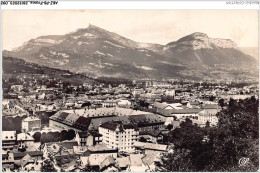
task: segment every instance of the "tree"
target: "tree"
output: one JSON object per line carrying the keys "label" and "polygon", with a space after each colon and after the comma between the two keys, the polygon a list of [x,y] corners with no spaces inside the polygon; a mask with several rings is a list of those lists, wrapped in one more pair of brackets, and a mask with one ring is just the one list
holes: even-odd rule
{"label": "tree", "polygon": [[22,87],[21,92],[29,93],[29,89],[27,88],[23,88]]}
{"label": "tree", "polygon": [[52,162],[48,159],[46,160],[44,160],[42,164],[41,171],[42,172],[57,172],[57,171],[54,166]]}
{"label": "tree", "polygon": [[71,140],[74,139],[74,138],[76,135],[74,130],[70,129],[71,130],[68,130],[67,136],[67,140]]}
{"label": "tree", "polygon": [[142,100],[140,100],[140,107],[143,107],[148,108],[149,107],[149,103],[146,102]]}
{"label": "tree", "polygon": [[81,107],[83,107],[87,106],[88,108],[92,105],[91,104],[90,102],[85,102],[87,103],[83,103]]}
{"label": "tree", "polygon": [[208,120],[206,123],[206,128],[209,128],[210,126],[210,122]]}
{"label": "tree", "polygon": [[194,170],[191,159],[190,154],[191,151],[186,149],[177,149],[170,153],[166,154],[164,154],[161,158],[161,162],[159,162],[156,168],[156,172],[183,172],[194,171]]}
{"label": "tree", "polygon": [[213,169],[217,169],[225,171],[230,169],[231,166],[233,170],[241,170],[245,168],[239,166],[238,161],[243,157],[250,158],[250,162],[251,166],[250,170],[258,170],[258,161],[259,159],[257,155],[258,153],[256,149],[254,149],[258,144],[259,129],[258,106],[258,101],[253,96],[252,98],[238,101],[231,99],[227,108],[228,109],[223,110],[217,114],[219,121],[217,130],[215,132],[213,140],[215,145],[214,149],[216,154],[214,155],[213,162],[214,164],[212,165]]}
{"label": "tree", "polygon": [[52,132],[48,132],[46,135],[46,133],[42,133],[40,141],[41,141],[41,145],[42,144],[50,142],[55,142],[56,139],[53,137]]}
{"label": "tree", "polygon": [[225,104],[224,101],[224,99],[220,99],[218,102],[218,105],[222,107],[220,108],[223,108]]}
{"label": "tree", "polygon": [[92,167],[91,168],[90,163],[89,160],[81,172],[99,172],[99,167]]}
{"label": "tree", "polygon": [[143,136],[141,137],[140,137],[139,141],[142,142],[147,142],[147,141]]}
{"label": "tree", "polygon": [[33,137],[35,140],[35,142],[40,142],[41,137],[41,133],[39,132],[35,132],[37,133],[34,133]]}
{"label": "tree", "polygon": [[52,132],[52,135],[54,139],[54,142],[58,142],[63,140],[62,139],[60,133],[61,132]]}
{"label": "tree", "polygon": [[[205,131],[196,124],[193,124],[191,120],[187,118],[185,121],[180,124],[180,127],[173,130],[169,132],[169,142],[174,144],[174,150],[185,149],[189,150],[189,156],[186,156],[191,160],[192,164],[193,171],[199,171],[203,169],[204,169],[205,165],[207,165],[209,161],[209,157],[211,157],[210,150],[211,148],[208,143],[204,143],[203,140],[205,135]],[[208,151],[203,150],[207,147]],[[182,169],[187,169],[185,168],[179,168]],[[186,170],[189,171],[189,169]]]}
{"label": "tree", "polygon": [[168,124],[166,128],[170,131],[173,129],[173,125],[172,124]]}
{"label": "tree", "polygon": [[67,134],[68,134],[67,130],[62,130],[60,134],[61,138],[62,141],[67,140]]}
{"label": "tree", "polygon": [[196,143],[200,143],[203,139],[203,133],[202,129],[195,124],[192,124],[192,122],[190,119],[186,118],[186,120],[180,124],[180,127],[175,129],[170,132],[169,133],[169,142],[173,143],[176,147],[181,148],[185,148],[190,149],[194,148]]}
{"label": "tree", "polygon": [[[161,163],[157,166],[158,169],[166,172],[171,171],[219,171],[223,172],[230,171],[258,171],[259,155],[258,151],[259,139],[259,126],[258,109],[259,105],[258,101],[253,96],[252,98],[238,101],[230,99],[228,107],[220,111],[217,115],[219,121],[217,127],[211,127],[201,128],[196,125],[192,124],[191,120],[187,119],[179,125],[181,126],[169,132],[169,142],[174,143],[174,153],[169,153],[164,155]],[[249,158],[249,162],[241,166],[239,162],[241,158]],[[184,159],[188,160],[187,166],[182,164]]]}
{"label": "tree", "polygon": [[83,172],[93,172],[91,166],[88,164],[84,167]]}
{"label": "tree", "polygon": [[215,98],[212,94],[209,99],[209,101],[214,101]]}

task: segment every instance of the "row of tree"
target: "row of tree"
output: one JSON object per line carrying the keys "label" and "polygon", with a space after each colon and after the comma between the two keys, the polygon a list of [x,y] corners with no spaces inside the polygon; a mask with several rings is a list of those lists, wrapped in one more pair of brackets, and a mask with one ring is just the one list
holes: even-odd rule
{"label": "row of tree", "polygon": [[52,132],[44,133],[46,132],[42,133],[38,132],[34,133],[33,137],[35,140],[35,142],[41,142],[41,144],[47,143],[50,142],[58,142],[68,140],[73,140],[76,135],[75,131],[71,129],[70,130],[66,131],[68,130],[63,130],[60,132]]}

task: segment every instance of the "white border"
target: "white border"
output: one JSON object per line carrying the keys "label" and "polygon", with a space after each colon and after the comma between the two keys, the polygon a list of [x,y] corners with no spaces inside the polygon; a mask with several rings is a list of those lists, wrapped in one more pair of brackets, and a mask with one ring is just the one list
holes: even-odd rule
{"label": "white border", "polygon": [[[160,9],[165,10],[169,9],[174,10],[190,9],[191,10],[258,10],[259,12],[259,18],[258,20],[260,24],[260,11],[259,11],[260,5],[258,4],[248,4],[247,2],[260,1],[258,0],[238,0],[241,4],[227,4],[227,1],[188,1],[184,0],[174,1],[175,0],[169,1],[144,1],[146,0],[134,1],[92,1],[59,1],[57,0],[59,4],[55,5],[12,5],[0,5],[0,10],[9,10],[13,9],[32,10],[37,10],[44,9],[48,10],[55,9],[59,10],[78,9],[86,10],[91,9],[111,9],[109,10],[118,9],[145,9],[158,10]],[[2,28],[0,26],[0,39],[1,37],[0,48],[1,49],[0,56],[2,57]],[[2,58],[0,60],[0,73],[2,77]],[[2,99],[0,101],[0,110],[2,113]],[[2,13],[0,13],[0,22],[2,26]],[[2,158],[0,164],[0,172],[2,169]],[[0,80],[0,87],[2,91],[2,80]],[[2,119],[0,119],[0,126],[2,130]],[[0,140],[0,146],[2,149],[2,140]],[[0,93],[0,97],[2,98],[2,92]],[[260,44],[260,38],[259,40],[259,46]],[[0,134],[0,139],[1,138],[1,132]],[[234,2],[235,0],[231,1]],[[259,84],[260,86],[260,79]],[[11,1],[7,0],[5,1]],[[51,1],[47,0],[45,1]],[[259,63],[260,66],[260,60]],[[260,129],[260,123],[259,126]],[[1,1],[5,0],[0,0]]]}
{"label": "white border", "polygon": [[[248,4],[251,2],[259,2],[259,0],[238,0],[237,3],[239,4],[227,4],[227,2],[235,2],[235,0],[219,1],[165,1],[167,0],[159,1],[147,1],[143,0],[137,1],[107,1],[103,0],[97,1],[90,0],[92,1],[59,1],[58,4],[56,5],[38,5],[40,4],[32,5],[2,5],[1,7],[3,10],[8,9],[36,9],[34,10],[43,9],[99,9],[174,9],[201,9],[199,10],[208,9],[240,9],[259,10],[259,4]],[[57,1],[59,0],[45,0],[48,1]],[[11,1],[7,0],[5,1]],[[1,0],[4,1],[6,0]]]}

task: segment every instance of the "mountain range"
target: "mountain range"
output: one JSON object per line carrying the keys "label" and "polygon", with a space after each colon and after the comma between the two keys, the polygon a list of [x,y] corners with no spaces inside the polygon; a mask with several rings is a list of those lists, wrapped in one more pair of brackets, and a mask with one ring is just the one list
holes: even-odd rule
{"label": "mountain range", "polygon": [[216,80],[257,78],[258,63],[256,59],[251,56],[244,53],[239,49],[234,41],[227,39],[211,38],[206,34],[197,32],[186,36],[176,41],[171,42],[165,45],[137,42],[93,25],[87,27],[64,35],[53,35],[43,36],[30,40],[19,47],[11,51],[3,51],[3,56],[23,59],[28,62],[34,63],[52,68],[58,68],[64,70],[68,70],[75,73],[81,73],[93,77],[116,77],[132,79],[142,79],[146,78],[161,79],[188,79],[199,80],[203,79]]}

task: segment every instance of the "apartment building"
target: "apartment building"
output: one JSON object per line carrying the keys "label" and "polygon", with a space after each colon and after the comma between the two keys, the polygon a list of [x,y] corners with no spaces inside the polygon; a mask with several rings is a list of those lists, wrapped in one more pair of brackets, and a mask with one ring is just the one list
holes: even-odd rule
{"label": "apartment building", "polygon": [[41,120],[38,118],[34,116],[29,116],[31,117],[28,117],[24,119],[23,118],[22,125],[22,132],[28,132],[38,130],[42,129],[41,128]]}
{"label": "apartment building", "polygon": [[103,143],[108,147],[113,149],[117,149],[120,151],[131,153],[135,151],[135,147],[133,145],[136,140],[137,142],[137,140],[139,133],[137,126],[134,125],[130,123],[124,123],[121,121],[111,121],[101,124],[99,127],[99,132],[102,136],[103,134]]}

